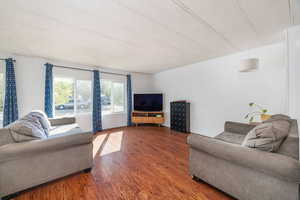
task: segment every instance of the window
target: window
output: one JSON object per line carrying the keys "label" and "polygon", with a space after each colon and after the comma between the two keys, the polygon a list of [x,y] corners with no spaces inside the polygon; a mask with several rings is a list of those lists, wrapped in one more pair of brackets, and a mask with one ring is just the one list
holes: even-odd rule
{"label": "window", "polygon": [[[93,105],[92,98],[92,73],[83,71],[73,70],[61,68],[54,68],[53,72],[54,102],[54,116],[58,117],[67,116],[73,116],[79,114],[87,113],[91,113]],[[119,76],[115,76],[107,74],[102,74],[101,85],[101,94],[102,114],[123,113],[126,109],[126,81],[125,77]]]}
{"label": "window", "polygon": [[54,91],[55,111],[55,115],[58,116],[73,115],[74,113],[74,79],[68,78],[54,78]]}
{"label": "window", "polygon": [[77,93],[76,97],[77,107],[77,113],[91,112],[92,110],[91,92],[91,81],[85,80],[78,80],[77,83]]}
{"label": "window", "polygon": [[4,81],[5,83],[4,76],[4,75],[1,71],[0,74],[0,127],[2,127],[3,123],[3,117],[4,101]]}
{"label": "window", "polygon": [[115,82],[114,81],[112,90],[113,102],[113,112],[123,112],[124,110],[124,83],[121,83]]}
{"label": "window", "polygon": [[54,77],[54,92],[55,112],[55,116],[68,116],[80,113],[84,113],[91,112],[91,106],[92,108],[91,99],[91,80],[77,80],[73,78],[59,77]]}
{"label": "window", "polygon": [[114,81],[106,79],[102,79],[101,82],[101,95],[102,113],[105,114],[115,113],[124,112],[125,110],[125,86],[124,82]]}

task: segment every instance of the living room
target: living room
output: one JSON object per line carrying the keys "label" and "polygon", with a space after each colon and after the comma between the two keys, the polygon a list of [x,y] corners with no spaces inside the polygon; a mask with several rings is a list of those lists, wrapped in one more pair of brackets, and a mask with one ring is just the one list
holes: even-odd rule
{"label": "living room", "polygon": [[300,89],[298,81],[300,58],[300,2],[296,0],[283,0],[275,2],[270,0],[256,1],[241,0],[220,2],[215,0],[125,1],[36,1],[4,0],[0,9],[0,107],[0,199],[15,199],[19,200],[38,199],[197,199],[205,200],[222,199],[300,199],[299,186],[300,180],[299,143],[297,120],[300,116]]}

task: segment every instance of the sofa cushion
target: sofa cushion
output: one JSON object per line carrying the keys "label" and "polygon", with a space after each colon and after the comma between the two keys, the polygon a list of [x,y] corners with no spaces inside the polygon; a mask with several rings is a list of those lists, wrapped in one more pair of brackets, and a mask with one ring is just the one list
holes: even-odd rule
{"label": "sofa cushion", "polygon": [[0,131],[0,146],[11,143],[14,143],[14,141],[10,133],[9,129],[5,128],[1,128]]}
{"label": "sofa cushion", "polygon": [[30,115],[27,115],[25,116],[19,120],[18,120],[7,126],[7,127],[10,131],[11,135],[15,142],[21,142],[33,140],[38,139],[42,139],[47,138],[47,137],[42,126],[37,118]]}
{"label": "sofa cushion", "polygon": [[288,136],[290,128],[290,122],[286,120],[273,120],[275,121],[266,122],[261,124],[257,126],[248,133],[244,140],[242,144],[242,146],[246,147],[255,148],[265,151],[276,152],[279,148],[284,139]]}
{"label": "sofa cushion", "polygon": [[58,126],[53,126],[50,131],[49,133],[49,137],[50,136],[61,134],[73,134],[82,132],[82,131],[78,124],[74,123],[72,124],[70,124]]}
{"label": "sofa cushion", "polygon": [[246,135],[236,133],[228,132],[227,133],[226,131],[222,133],[215,137],[215,139],[221,140],[229,143],[239,144],[241,145]]}
{"label": "sofa cushion", "polygon": [[29,113],[29,115],[31,115],[38,118],[38,119],[44,130],[47,135],[49,134],[51,127],[50,121],[49,121],[47,116],[43,111],[37,110],[35,110]]}
{"label": "sofa cushion", "polygon": [[59,126],[63,125],[72,124],[76,123],[76,118],[74,117],[63,117],[59,118],[49,118],[49,120],[52,126]]}
{"label": "sofa cushion", "polygon": [[277,115],[272,115],[269,119],[263,122],[264,123],[270,122],[278,120],[287,120],[288,121],[292,119],[288,116],[283,114],[275,114]]}
{"label": "sofa cushion", "polygon": [[251,131],[255,126],[256,125],[252,125],[243,123],[228,121],[226,121],[224,127],[225,132],[237,133],[240,134],[247,135],[249,131]]}

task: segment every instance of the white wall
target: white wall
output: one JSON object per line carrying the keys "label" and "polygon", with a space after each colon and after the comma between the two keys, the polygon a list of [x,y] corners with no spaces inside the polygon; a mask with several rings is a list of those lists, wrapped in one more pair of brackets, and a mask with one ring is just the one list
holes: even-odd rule
{"label": "white wall", "polygon": [[[44,77],[45,70],[44,64],[47,62],[60,65],[72,66],[84,68],[88,68],[89,67],[78,65],[71,63],[51,60],[41,58],[33,57],[22,56],[5,53],[0,53],[0,58],[5,58],[12,57],[17,61],[15,65],[16,80],[17,88],[17,93],[19,112],[19,116],[23,116],[32,110],[37,109],[44,110],[44,86],[45,82]],[[132,87],[133,92],[149,92],[153,88],[152,83],[152,75],[135,73],[132,73]],[[104,129],[123,126],[127,125],[127,117],[126,112],[122,114],[118,114],[104,115],[102,121]],[[81,114],[76,116],[77,121],[80,125],[85,131],[91,130],[92,117],[91,114]],[[5,67],[5,63],[0,61],[0,67]],[[126,73],[120,71],[119,73]]]}
{"label": "white wall", "polygon": [[149,93],[154,92],[154,85],[153,80],[154,82],[154,76],[150,74],[138,73],[132,73],[132,92],[135,93]]}
{"label": "white wall", "polygon": [[[286,113],[287,109],[286,86],[287,79],[286,78],[286,48],[285,43],[275,45],[268,46],[228,56],[210,60],[155,74],[154,79],[155,87],[156,91],[164,93],[164,106],[167,116],[165,125],[169,126],[169,102],[179,100],[188,100],[191,104],[191,132],[205,134],[203,135],[214,136],[223,130],[224,122],[230,120],[243,122],[245,114],[249,111],[248,102],[255,102],[264,106],[272,113]],[[259,70],[255,72],[245,73],[238,72],[239,64],[240,59],[254,57],[259,58],[260,62],[260,66]]]}

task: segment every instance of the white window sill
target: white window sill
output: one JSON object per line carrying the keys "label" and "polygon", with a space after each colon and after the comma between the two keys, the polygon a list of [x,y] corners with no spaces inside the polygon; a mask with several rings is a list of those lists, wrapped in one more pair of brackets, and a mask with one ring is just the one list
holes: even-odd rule
{"label": "white window sill", "polygon": [[102,113],[103,116],[114,115],[123,115],[124,114],[125,116],[126,112],[112,112],[110,113]]}
{"label": "white window sill", "polygon": [[[54,118],[59,118],[70,117],[83,116],[88,115],[92,115],[92,112],[88,112],[84,113],[80,113],[72,115],[68,115],[54,116]],[[124,112],[119,112],[103,113],[102,111],[102,116],[118,115],[126,115],[127,112],[123,111]]]}
{"label": "white window sill", "polygon": [[71,117],[81,116],[88,115],[92,115],[92,112],[83,112],[81,113],[76,113],[68,115],[59,115],[53,116],[56,118]]}

